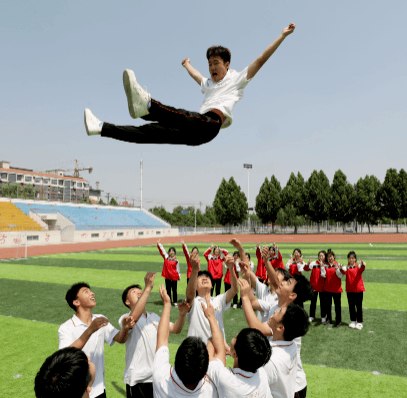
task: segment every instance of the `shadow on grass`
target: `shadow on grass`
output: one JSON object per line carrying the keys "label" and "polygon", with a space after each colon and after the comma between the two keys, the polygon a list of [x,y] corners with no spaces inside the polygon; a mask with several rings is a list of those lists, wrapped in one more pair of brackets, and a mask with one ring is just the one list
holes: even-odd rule
{"label": "shadow on grass", "polygon": [[124,388],[118,386],[116,382],[111,382],[112,386],[116,389],[117,392],[126,397],[126,393],[125,389],[122,389]]}

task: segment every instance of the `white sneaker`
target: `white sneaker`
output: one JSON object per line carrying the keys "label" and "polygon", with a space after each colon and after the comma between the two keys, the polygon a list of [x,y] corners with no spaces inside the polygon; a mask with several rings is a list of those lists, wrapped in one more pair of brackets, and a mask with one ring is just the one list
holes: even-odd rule
{"label": "white sneaker", "polygon": [[314,318],[313,317],[309,317],[308,320],[310,322],[314,321]]}
{"label": "white sneaker", "polygon": [[353,321],[348,325],[350,328],[355,328],[356,327],[356,323],[357,322]]}
{"label": "white sneaker", "polygon": [[235,309],[237,309],[237,304],[234,304],[233,307]]}
{"label": "white sneaker", "polygon": [[138,84],[133,71],[126,69],[123,74],[123,81],[125,92],[127,97],[128,105],[129,112],[132,118],[136,119],[144,116],[149,114],[148,107],[151,100],[151,95]]}
{"label": "white sneaker", "polygon": [[358,330],[361,330],[363,328],[363,324],[361,323],[357,323],[355,328]]}
{"label": "white sneaker", "polygon": [[85,125],[87,133],[89,136],[94,135],[100,135],[102,130],[103,124],[103,122],[96,118],[89,109],[85,108],[84,117]]}
{"label": "white sneaker", "polygon": [[321,323],[324,324],[326,323],[326,318],[324,317],[325,318],[321,318]]}
{"label": "white sneaker", "polygon": [[174,303],[174,306],[177,307],[178,307],[178,303]]}

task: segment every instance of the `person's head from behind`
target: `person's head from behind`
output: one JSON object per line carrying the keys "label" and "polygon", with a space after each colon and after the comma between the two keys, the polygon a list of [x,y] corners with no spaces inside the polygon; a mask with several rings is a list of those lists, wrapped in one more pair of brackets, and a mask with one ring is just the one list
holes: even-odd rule
{"label": "person's head from behind", "polygon": [[69,306],[76,312],[79,306],[83,308],[92,308],[96,305],[95,296],[90,287],[87,283],[83,282],[79,282],[72,285],[66,294],[66,300]]}
{"label": "person's head from behind", "polygon": [[73,398],[88,397],[95,377],[95,367],[83,351],[74,347],[67,347],[57,351],[46,359],[35,377],[34,390],[37,398]]}
{"label": "person's head from behind", "polygon": [[175,247],[170,247],[168,251],[168,255],[170,258],[174,258],[176,254],[176,250]]}
{"label": "person's head from behind", "polygon": [[290,303],[288,306],[280,309],[276,309],[273,315],[268,322],[269,327],[272,329],[274,338],[287,341],[291,341],[298,337],[302,337],[308,332],[309,326],[308,315],[303,308],[296,304]]}
{"label": "person's head from behind", "polygon": [[174,365],[177,374],[179,378],[186,387],[193,389],[205,375],[207,371],[209,363],[209,355],[206,347],[201,338],[197,337],[187,337],[180,345],[176,354]]}
{"label": "person's head from behind", "polygon": [[302,254],[300,249],[298,248],[297,248],[293,250],[293,257],[295,261],[299,261],[301,258],[301,254]]}
{"label": "person's head from behind", "polygon": [[212,289],[213,285],[213,279],[211,273],[205,270],[203,270],[198,272],[197,283],[197,291],[199,295],[201,291],[202,292],[207,291],[209,288],[209,292]]}
{"label": "person's head from behind", "polygon": [[335,253],[330,249],[328,249],[327,254],[327,261],[331,264],[335,262]]}
{"label": "person's head from behind", "polygon": [[143,291],[141,286],[138,284],[134,284],[130,286],[129,286],[123,291],[122,296],[122,300],[125,306],[131,309],[137,302],[141,296]]}
{"label": "person's head from behind", "polygon": [[208,61],[209,71],[212,78],[214,82],[218,82],[224,78],[228,70],[230,65],[231,55],[230,50],[226,48],[221,46],[213,46],[208,49],[206,55]]}
{"label": "person's head from behind", "polygon": [[325,250],[321,250],[318,254],[318,259],[321,264],[327,261],[327,257],[326,252]]}
{"label": "person's head from behind", "polygon": [[231,355],[237,363],[238,367],[243,370],[254,373],[268,362],[271,356],[271,348],[268,339],[259,331],[257,329],[245,328],[232,339],[230,346],[230,351]]}
{"label": "person's head from behind", "polygon": [[354,266],[356,264],[357,260],[357,256],[355,252],[354,251],[350,251],[347,256],[349,265]]}

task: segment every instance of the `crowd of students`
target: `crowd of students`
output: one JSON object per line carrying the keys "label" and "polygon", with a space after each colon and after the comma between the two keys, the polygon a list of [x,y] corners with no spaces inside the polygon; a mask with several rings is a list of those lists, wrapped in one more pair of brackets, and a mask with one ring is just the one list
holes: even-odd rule
{"label": "crowd of students", "polygon": [[[92,314],[96,303],[95,296],[88,284],[82,282],[72,285],[65,296],[68,304],[76,313],[58,329],[59,350],[45,360],[35,379],[35,393],[37,398],[59,397],[106,397],[104,374],[104,342],[111,346],[116,342],[126,345],[124,377],[127,397],[267,397],[306,398],[307,380],[301,361],[301,337],[305,335],[315,317],[316,302],[319,294],[322,322],[332,322],[330,307],[333,298],[335,304],[336,326],[341,324],[340,298],[341,294],[341,279],[345,275],[351,322],[350,327],[361,329],[363,320],[362,311],[364,261],[357,265],[355,252],[349,252],[347,267],[337,263],[333,251],[319,251],[318,260],[304,263],[300,249],[295,249],[285,266],[277,245],[256,248],[257,271],[238,239],[232,239],[230,243],[237,249],[231,256],[226,250],[211,246],[203,253],[208,263],[208,270],[201,270],[198,247],[194,247],[191,254],[183,241],[183,250],[188,264],[186,299],[178,303],[177,284],[181,274],[175,247],[170,247],[167,252],[158,240],[157,246],[164,260],[162,275],[165,279],[165,286],[158,286],[164,307],[161,316],[146,311],[145,307],[153,287],[156,273],[148,272],[144,279],[144,290],[140,284],[129,285],[122,293],[122,302],[130,310],[119,318],[119,331],[102,314]],[[226,339],[223,320],[223,313],[232,306],[237,309],[237,294],[240,289],[241,304],[248,328],[238,331],[228,345]],[[182,331],[186,319],[188,324],[187,337],[178,348],[173,368],[170,364],[169,333],[177,334]],[[179,316],[174,323],[170,322],[171,307],[178,307]],[[311,300],[310,315],[303,309],[303,302]],[[228,270],[224,280],[225,292],[220,293],[224,267]],[[233,359],[233,369],[226,368],[226,355]],[[303,275],[303,271],[311,271],[310,281]]]}

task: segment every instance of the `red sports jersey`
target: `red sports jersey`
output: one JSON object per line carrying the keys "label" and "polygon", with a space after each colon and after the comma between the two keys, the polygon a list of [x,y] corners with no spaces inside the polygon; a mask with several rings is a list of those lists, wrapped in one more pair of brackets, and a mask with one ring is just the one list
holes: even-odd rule
{"label": "red sports jersey", "polygon": [[174,258],[169,258],[169,257],[164,248],[159,242],[157,245],[160,253],[164,259],[163,271],[161,276],[165,278],[166,279],[174,281],[180,280],[180,274],[179,263],[178,259]]}
{"label": "red sports jersey", "polygon": [[212,254],[211,253],[211,248],[209,248],[205,251],[204,256],[208,263],[208,270],[211,274],[213,279],[221,279],[223,276],[223,263],[229,251],[222,249],[221,250],[222,255],[216,256]]}
{"label": "red sports jersey", "polygon": [[271,264],[274,269],[279,268],[285,269],[284,268],[284,266],[282,256],[280,251],[278,251],[278,256],[270,260]]}
{"label": "red sports jersey", "polygon": [[320,292],[324,291],[324,288],[325,280],[321,275],[321,267],[320,262],[319,260],[311,263],[310,265],[306,264],[304,267],[304,271],[311,271],[310,282],[311,286],[314,291]]}
{"label": "red sports jersey", "polygon": [[[187,264],[187,278],[189,278],[191,274],[192,270],[192,267],[190,261],[190,255],[187,247],[184,242],[183,247],[183,251],[186,258]],[[198,263],[200,266],[200,261],[198,257]]]}
{"label": "red sports jersey", "polygon": [[267,278],[267,272],[264,261],[262,257],[260,248],[257,248],[256,251],[256,255],[258,262],[256,273],[255,275],[263,280],[266,280]]}
{"label": "red sports jersey", "polygon": [[326,267],[326,275],[324,287],[324,291],[326,291],[332,293],[341,293],[343,292],[341,284],[341,279],[342,278],[338,277],[338,271],[340,274],[340,268],[339,271],[334,266],[339,264],[335,261],[332,265],[331,263],[329,267],[330,268]]}
{"label": "red sports jersey", "polygon": [[346,270],[341,270],[342,273],[346,275],[346,292],[356,293],[365,291],[364,283],[363,281],[362,274],[365,269],[365,264],[363,263],[360,265],[356,265],[352,267],[349,264]]}
{"label": "red sports jersey", "polygon": [[[228,268],[224,279],[225,284],[226,283],[231,284],[231,275],[229,270]],[[237,278],[239,278],[239,275],[236,269],[236,265],[232,266],[234,267],[234,271],[236,275]]]}

